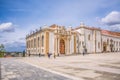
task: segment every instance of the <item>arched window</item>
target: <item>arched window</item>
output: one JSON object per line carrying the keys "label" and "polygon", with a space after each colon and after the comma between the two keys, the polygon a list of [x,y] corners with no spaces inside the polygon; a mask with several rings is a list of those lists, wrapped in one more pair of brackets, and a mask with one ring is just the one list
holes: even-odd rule
{"label": "arched window", "polygon": [[34,49],[36,46],[36,39],[34,39]]}
{"label": "arched window", "polygon": [[42,34],[42,48],[44,45],[44,36]]}
{"label": "arched window", "polygon": [[98,47],[100,50],[100,42],[98,42]]}
{"label": "arched window", "polygon": [[31,48],[33,48],[33,40],[31,40]]}
{"label": "arched window", "polygon": [[26,45],[27,43],[27,48],[30,48],[28,46],[28,42],[30,41],[27,41]]}
{"label": "arched window", "polygon": [[27,45],[28,47],[26,48],[30,48],[29,43],[30,45],[30,41],[28,41]]}
{"label": "arched window", "polygon": [[116,46],[118,46],[118,40],[116,43]]}
{"label": "arched window", "polygon": [[39,40],[40,40],[38,36],[38,48],[39,46]]}
{"label": "arched window", "polygon": [[107,44],[109,44],[109,39],[107,39]]}
{"label": "arched window", "polygon": [[90,33],[88,36],[88,40],[90,40]]}

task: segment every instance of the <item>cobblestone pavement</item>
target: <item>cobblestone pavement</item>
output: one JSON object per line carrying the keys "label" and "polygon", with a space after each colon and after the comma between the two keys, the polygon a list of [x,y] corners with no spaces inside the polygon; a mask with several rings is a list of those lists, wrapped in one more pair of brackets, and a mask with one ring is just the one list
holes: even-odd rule
{"label": "cobblestone pavement", "polygon": [[1,68],[1,78],[0,80],[70,80],[70,79],[59,75],[55,74],[52,73],[41,69],[36,67],[20,61],[18,59],[14,58],[2,58],[1,60],[0,58]]}
{"label": "cobblestone pavement", "polygon": [[83,56],[81,55],[67,56],[57,57],[55,60],[52,56],[49,60],[47,57],[28,57],[20,59],[19,60],[30,64],[33,65],[35,65],[41,68],[46,69],[49,71],[55,71],[61,73],[65,75],[69,75],[71,79],[76,80],[75,78],[71,78],[71,77],[75,77],[79,79],[77,80],[120,80],[120,54],[119,52],[117,53],[105,53],[95,54],[91,54]]}
{"label": "cobblestone pavement", "polygon": [[106,53],[102,54],[91,54],[83,56],[82,55],[64,56],[60,57],[56,57],[56,59],[55,60],[52,56],[50,59],[46,57],[36,57],[32,56],[30,57],[12,58],[0,59],[2,72],[2,80],[71,80],[69,79],[74,80],[120,80],[120,53]]}

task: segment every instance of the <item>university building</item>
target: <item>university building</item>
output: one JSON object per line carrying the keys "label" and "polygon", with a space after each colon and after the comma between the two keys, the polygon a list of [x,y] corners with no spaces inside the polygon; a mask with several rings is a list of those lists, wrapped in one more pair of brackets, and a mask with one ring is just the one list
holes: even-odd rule
{"label": "university building", "polygon": [[66,28],[63,26],[59,26],[54,24],[50,26],[45,26],[44,28],[40,28],[39,30],[34,31],[28,35],[26,37],[26,43],[27,47],[26,50],[28,55],[39,55],[37,54],[47,55],[49,53],[55,55],[61,55],[78,54],[83,53],[84,48],[88,49],[87,50],[87,53],[93,53],[110,52],[120,52],[120,33],[116,32],[112,32],[107,30],[98,29],[100,28],[89,27],[83,24],[80,24],[80,26],[76,28],[73,29],[72,27]]}

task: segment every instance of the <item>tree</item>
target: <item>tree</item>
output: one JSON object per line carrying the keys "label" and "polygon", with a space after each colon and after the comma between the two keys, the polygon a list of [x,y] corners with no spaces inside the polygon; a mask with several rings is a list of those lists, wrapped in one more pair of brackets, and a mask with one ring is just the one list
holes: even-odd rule
{"label": "tree", "polygon": [[5,52],[5,48],[3,44],[1,44],[0,47],[0,57],[3,57]]}

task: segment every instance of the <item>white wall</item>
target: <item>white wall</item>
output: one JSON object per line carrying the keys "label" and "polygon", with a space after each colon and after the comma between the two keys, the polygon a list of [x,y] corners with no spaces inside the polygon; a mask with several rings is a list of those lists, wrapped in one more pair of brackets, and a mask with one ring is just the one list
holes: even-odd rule
{"label": "white wall", "polygon": [[54,53],[54,42],[55,44],[54,39],[54,33],[53,32],[49,32],[49,51],[50,53]]}
{"label": "white wall", "polygon": [[72,34],[70,42],[70,54],[74,53],[74,36]]}
{"label": "white wall", "polygon": [[[101,41],[102,36],[101,35],[101,31],[96,31],[96,52],[102,52]],[[98,48],[98,43],[100,43],[100,48]]]}
{"label": "white wall", "polygon": [[[110,41],[112,38],[113,42],[115,42],[114,45],[114,51],[118,51],[116,50],[120,51],[120,38],[119,37],[115,37],[104,35],[102,35],[102,45],[104,41],[105,42],[107,43],[107,40],[109,40],[109,44],[107,46],[107,51],[110,51]],[[118,43],[118,44],[117,45],[117,43]],[[103,48],[103,45],[102,46]],[[103,50],[103,49],[102,48],[102,50]]]}
{"label": "white wall", "polygon": [[[101,32],[97,30],[94,31],[94,30],[83,28],[79,28],[81,29],[75,30],[81,34],[80,39],[79,43],[80,42],[81,42],[80,49],[79,49],[82,54],[83,48],[82,42],[85,42],[87,50],[88,53],[92,53],[95,52],[95,48],[96,50],[96,52],[101,52]],[[96,46],[95,43],[95,32],[96,34]],[[98,48],[98,41],[100,44],[100,48]],[[90,40],[88,40],[88,36],[90,35]]]}

